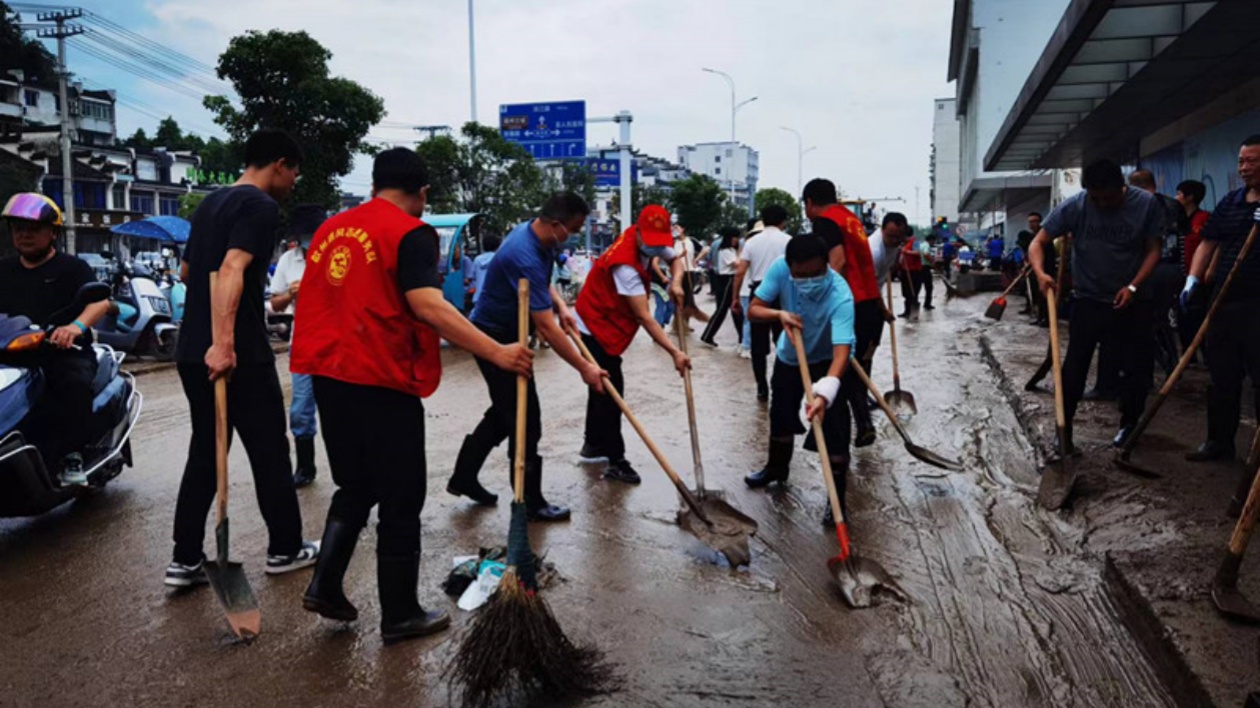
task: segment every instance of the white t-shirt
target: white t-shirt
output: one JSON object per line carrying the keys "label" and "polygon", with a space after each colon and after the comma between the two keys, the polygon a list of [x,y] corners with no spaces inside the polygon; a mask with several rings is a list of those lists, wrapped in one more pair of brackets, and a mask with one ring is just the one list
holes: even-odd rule
{"label": "white t-shirt", "polygon": [[717,251],[717,260],[716,271],[719,275],[734,276],[739,256],[737,250],[733,248],[726,249],[721,249]]}
{"label": "white t-shirt", "polygon": [[901,249],[886,246],[881,229],[870,236],[869,242],[874,268],[878,284],[882,288],[886,283],[893,266],[897,261]]}
{"label": "white t-shirt", "polygon": [[[619,265],[612,268],[611,273],[617,293],[623,297],[647,296],[647,285],[636,269],[628,265]],[[589,335],[589,331],[574,307],[572,312],[581,333]],[[674,249],[668,247],[661,257],[663,261],[671,262],[675,256]],[[640,256],[640,263],[646,269],[650,267],[650,259]]]}
{"label": "white t-shirt", "polygon": [[[305,266],[305,254],[301,248],[295,248],[287,251],[279,258],[270,282],[270,295],[277,295],[286,294],[291,284],[300,282],[304,274]],[[289,305],[284,314],[293,314],[296,301],[292,301]]]}
{"label": "white t-shirt", "polygon": [[751,284],[763,280],[771,265],[779,258],[784,256],[787,245],[792,237],[776,227],[767,226],[761,233],[749,238],[739,260],[750,263],[740,291],[740,297],[751,297]]}

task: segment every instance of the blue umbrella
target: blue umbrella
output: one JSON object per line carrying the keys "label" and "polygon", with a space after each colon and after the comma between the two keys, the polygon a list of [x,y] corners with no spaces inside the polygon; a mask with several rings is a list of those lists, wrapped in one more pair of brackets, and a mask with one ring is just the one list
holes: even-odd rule
{"label": "blue umbrella", "polygon": [[187,220],[174,216],[156,216],[137,221],[127,222],[111,228],[111,232],[126,235],[156,239],[162,242],[181,244],[188,242],[190,224]]}

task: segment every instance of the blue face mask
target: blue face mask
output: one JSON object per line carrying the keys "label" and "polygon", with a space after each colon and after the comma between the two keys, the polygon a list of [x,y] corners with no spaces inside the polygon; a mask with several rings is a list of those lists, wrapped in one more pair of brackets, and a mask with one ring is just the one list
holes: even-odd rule
{"label": "blue face mask", "polygon": [[814,300],[818,300],[827,292],[828,286],[827,273],[822,275],[810,278],[799,278],[793,277],[792,280],[796,288],[805,299]]}
{"label": "blue face mask", "polygon": [[664,246],[642,246],[641,251],[646,257],[651,258],[661,257],[665,255],[668,247]]}

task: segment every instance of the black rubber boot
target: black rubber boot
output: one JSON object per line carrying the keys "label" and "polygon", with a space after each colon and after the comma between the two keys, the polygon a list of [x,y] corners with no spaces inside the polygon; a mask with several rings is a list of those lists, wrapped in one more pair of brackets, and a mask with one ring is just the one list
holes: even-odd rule
{"label": "black rubber boot", "polygon": [[307,486],[313,482],[316,476],[315,455],[315,442],[313,436],[295,437],[295,443],[297,462],[294,478],[294,485],[299,488]]}
{"label": "black rubber boot", "polygon": [[419,604],[416,595],[420,557],[418,552],[409,556],[394,557],[377,555],[378,588],[381,606],[381,637],[386,643],[430,635],[446,629],[450,623],[450,615],[442,610],[426,612]]}
{"label": "black rubber boot", "polygon": [[745,476],[745,482],[748,487],[755,489],[765,487],[774,482],[785,483],[789,477],[790,465],[794,450],[794,441],[780,441],[771,439],[769,444],[768,461],[764,469]]}
{"label": "black rubber boot", "polygon": [[856,430],[853,445],[856,448],[868,447],[876,442],[876,431],[871,416],[871,411],[867,404],[865,391],[859,398],[851,399],[852,404],[850,408]]}
{"label": "black rubber boot", "polygon": [[[843,461],[832,460],[832,472],[842,513],[843,513],[847,522],[849,518],[849,512],[846,493],[849,462],[847,458]],[[834,529],[835,523],[834,516],[828,499],[823,519],[824,526]]]}
{"label": "black rubber boot", "polygon": [[484,488],[478,480],[478,475],[493,447],[477,440],[475,435],[468,435],[464,439],[456,460],[454,471],[447,485],[447,492],[457,496],[466,496],[479,505],[490,506],[497,504],[498,497]]}
{"label": "black rubber boot", "polygon": [[528,519],[532,521],[554,522],[568,520],[571,515],[570,508],[551,504],[546,500],[541,491],[542,457],[536,456],[525,461],[525,486],[524,493]]}
{"label": "black rubber boot", "polygon": [[328,518],[323,534],[319,558],[310,583],[303,597],[303,608],[329,619],[349,622],[358,619],[358,610],[345,596],[343,586],[344,577],[362,528],[334,518]]}

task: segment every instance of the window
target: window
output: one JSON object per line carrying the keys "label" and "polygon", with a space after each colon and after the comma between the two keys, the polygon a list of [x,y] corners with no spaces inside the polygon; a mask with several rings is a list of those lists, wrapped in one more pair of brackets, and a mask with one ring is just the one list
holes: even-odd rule
{"label": "window", "polygon": [[715,173],[716,175],[720,175],[721,173],[721,168],[719,167],[720,168],[715,168]]}
{"label": "window", "polygon": [[81,101],[81,108],[82,116],[104,121],[112,121],[112,107],[108,103],[104,103],[91,101]]}
{"label": "window", "polygon": [[79,208],[92,209],[105,209],[105,202],[106,186],[101,183],[85,183],[75,181],[73,185],[75,197],[75,206]]}
{"label": "window", "polygon": [[715,163],[720,163],[721,161],[721,156],[719,155],[717,156],[715,156]]}
{"label": "window", "polygon": [[733,156],[733,150],[731,149],[726,149],[725,151],[725,155],[729,158]]}
{"label": "window", "polygon": [[148,215],[155,215],[155,206],[153,193],[149,192],[133,192],[130,199],[131,211],[142,213]]}
{"label": "window", "polygon": [[159,207],[161,216],[178,216],[180,204],[177,197],[162,196],[160,200]]}
{"label": "window", "polygon": [[38,102],[39,92],[32,90],[25,90],[24,95],[24,101],[26,106],[31,107],[38,107],[39,101]]}
{"label": "window", "polygon": [[127,207],[126,198],[126,190],[124,185],[114,185],[112,191],[112,208],[118,210],[123,210]]}

